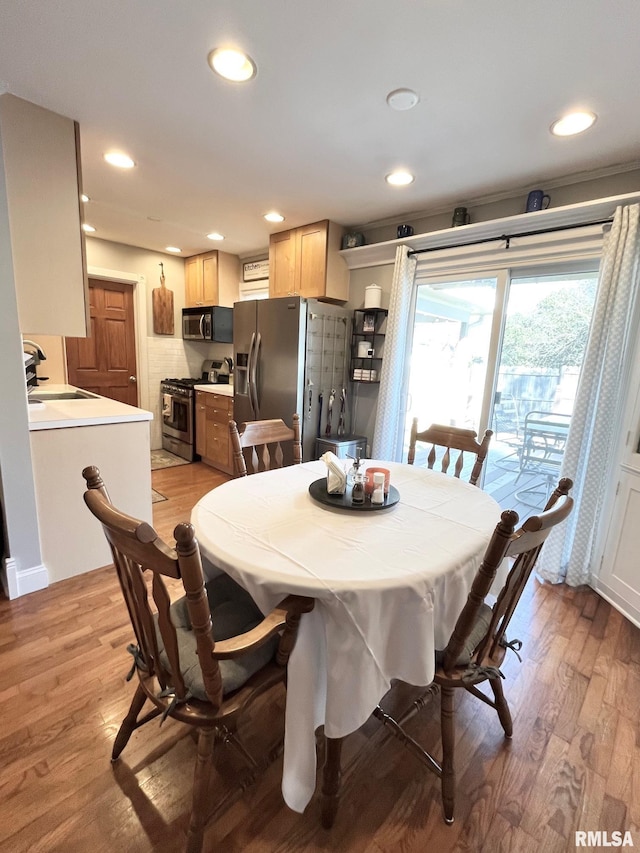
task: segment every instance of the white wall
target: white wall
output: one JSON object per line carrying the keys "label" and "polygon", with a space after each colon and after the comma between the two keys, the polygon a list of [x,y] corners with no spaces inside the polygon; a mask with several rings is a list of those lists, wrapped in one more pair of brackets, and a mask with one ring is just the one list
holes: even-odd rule
{"label": "white wall", "polygon": [[[372,443],[376,414],[379,384],[372,384],[351,382],[351,433],[367,436],[369,447]],[[381,308],[388,308],[393,272],[393,264],[369,268],[352,270],[350,276],[349,301],[347,306],[352,310],[364,307],[365,288],[371,284],[376,284],[382,288]]]}
{"label": "white wall", "polygon": [[[151,447],[156,450],[162,446],[161,430],[160,380],[170,377],[200,377],[203,359],[220,358],[234,354],[232,344],[224,344],[183,341],[181,334],[181,313],[185,301],[184,262],[182,258],[89,237],[86,242],[89,274],[92,268],[115,271],[143,278],[137,286],[143,290],[142,302],[146,309],[146,334],[142,343],[145,352],[137,354],[146,360],[146,385],[139,385],[139,406],[153,412],[154,418],[151,424]],[[174,294],[174,332],[172,336],[155,334],[153,330],[152,303],[152,290],[160,286],[160,262],[164,265],[165,285]]]}
{"label": "white wall", "polygon": [[567,184],[565,177],[532,184],[515,194],[511,192],[506,197],[494,198],[466,199],[462,197],[450,209],[437,211],[408,213],[393,220],[361,226],[350,226],[350,230],[362,232],[368,245],[397,238],[397,225],[404,223],[412,225],[416,235],[451,227],[453,207],[464,205],[468,208],[471,224],[525,213],[527,195],[530,189],[543,188],[551,197],[550,207],[557,207],[634,192],[640,190],[640,168],[601,176]]}
{"label": "white wall", "polygon": [[[152,311],[152,290],[160,287],[160,263],[163,263],[166,288],[174,293],[174,337],[181,337],[181,311],[184,306],[184,263],[183,258],[121,244],[115,243],[88,236],[86,242],[87,266],[120,271],[144,277],[147,334],[154,338]],[[158,335],[162,339],[170,336]]]}
{"label": "white wall", "polygon": [[0,408],[0,494],[6,521],[9,561],[2,566],[2,579],[5,592],[11,599],[21,593],[46,586],[47,578],[42,566],[29,436],[26,392],[22,343],[19,327],[10,235],[3,155],[0,145],[0,368],[3,398]]}

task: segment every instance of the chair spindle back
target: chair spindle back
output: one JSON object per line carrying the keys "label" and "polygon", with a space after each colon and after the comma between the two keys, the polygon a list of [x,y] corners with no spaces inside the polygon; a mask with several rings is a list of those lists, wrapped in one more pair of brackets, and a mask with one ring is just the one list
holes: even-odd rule
{"label": "chair spindle back", "polygon": [[452,450],[457,451],[452,474],[459,479],[465,463],[465,452],[475,456],[475,460],[469,480],[470,484],[477,485],[488,451],[493,431],[486,430],[481,442],[477,442],[477,433],[473,430],[434,424],[422,431],[418,431],[418,418],[413,418],[408,455],[408,464],[414,464],[415,459],[417,442],[423,442],[431,445],[427,458],[427,465],[429,469],[433,469],[438,455],[437,448],[443,448],[440,464],[441,472],[447,473],[451,462]]}

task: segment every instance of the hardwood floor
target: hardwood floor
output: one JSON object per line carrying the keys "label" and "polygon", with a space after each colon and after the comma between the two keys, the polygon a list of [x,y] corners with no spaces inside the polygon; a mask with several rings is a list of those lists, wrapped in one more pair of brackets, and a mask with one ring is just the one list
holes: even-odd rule
{"label": "hardwood floor", "polygon": [[[276,760],[254,786],[235,798],[205,832],[205,850],[229,853],[295,853],[299,851],[345,851],[349,853],[410,853],[467,851],[513,853],[574,851],[574,830],[631,831],[635,846],[640,848],[640,631],[588,588],[553,587],[532,581],[524,596],[510,635],[523,639],[522,664],[510,654],[505,665],[505,689],[514,719],[514,740],[506,742],[493,711],[467,695],[457,705],[457,810],[455,824],[446,827],[441,818],[439,783],[374,720],[346,740],[343,755],[343,795],[335,825],[329,832],[320,827],[318,793],[303,816],[287,810],[280,793],[281,758]],[[154,721],[133,735],[118,764],[110,765],[112,741],[133,694],[133,684],[124,681],[131,662],[125,650],[132,633],[112,568],[104,568],[10,602],[0,601],[0,851],[62,851],[70,853],[181,851],[189,809],[195,745],[179,723]],[[169,499],[153,505],[156,526],[167,540],[198,498],[225,478],[200,463],[153,472],[153,487]],[[264,702],[258,715],[243,722],[239,733],[258,754],[269,749],[283,728],[284,693],[278,693],[276,707]],[[429,747],[438,746],[438,700],[407,724],[409,733]],[[218,751],[212,799],[231,789],[233,774],[242,766],[228,748]],[[403,704],[412,692],[406,689],[395,694],[394,704]]]}

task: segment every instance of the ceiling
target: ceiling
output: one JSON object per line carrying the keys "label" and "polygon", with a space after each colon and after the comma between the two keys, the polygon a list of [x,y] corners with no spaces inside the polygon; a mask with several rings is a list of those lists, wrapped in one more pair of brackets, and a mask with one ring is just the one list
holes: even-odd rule
{"label": "ceiling", "polygon": [[[217,248],[247,257],[266,248],[270,233],[327,218],[349,227],[445,209],[576,174],[640,162],[640,111],[637,107],[638,51],[640,4],[635,0],[536,0],[262,0],[140,0],[136,3],[119,0],[1,0],[0,83],[4,90],[74,119],[80,123],[84,191],[91,197],[84,218],[96,227],[96,237],[160,251],[173,244],[186,255]],[[257,62],[258,76],[244,84],[226,82],[210,71],[206,58],[212,47],[241,46]],[[572,108],[587,108],[599,116],[593,129],[573,138],[555,138],[548,132],[551,122]],[[402,86],[415,90],[421,99],[411,111],[392,111],[386,104],[387,93]],[[111,147],[127,151],[138,164],[132,171],[115,170],[101,159]],[[390,188],[383,176],[401,166],[417,176],[410,187]],[[279,226],[265,222],[262,214],[275,208],[287,218]],[[225,234],[226,241],[213,243],[205,237],[211,230]]]}

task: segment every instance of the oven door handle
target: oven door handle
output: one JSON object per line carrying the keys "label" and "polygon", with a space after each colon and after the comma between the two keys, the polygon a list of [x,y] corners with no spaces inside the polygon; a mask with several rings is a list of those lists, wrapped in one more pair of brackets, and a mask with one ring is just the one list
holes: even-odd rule
{"label": "oven door handle", "polygon": [[252,335],[249,349],[247,373],[247,393],[252,414],[254,421],[257,417],[254,403],[253,392],[253,385],[255,374],[253,361],[256,338],[255,331]]}

